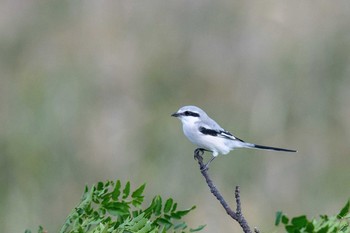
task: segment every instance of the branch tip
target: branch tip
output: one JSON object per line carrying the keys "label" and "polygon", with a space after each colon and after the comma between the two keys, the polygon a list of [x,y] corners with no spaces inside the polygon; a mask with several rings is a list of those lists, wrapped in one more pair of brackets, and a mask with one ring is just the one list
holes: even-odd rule
{"label": "branch tip", "polygon": [[[239,223],[244,233],[252,233],[248,224],[241,212],[240,187],[236,185],[235,193],[236,205],[236,212],[233,211],[229,206],[219,191],[215,186],[208,173],[208,168],[203,163],[203,159],[202,155],[204,154],[205,149],[199,148],[197,148],[194,152],[194,159],[198,162],[201,173],[205,179],[209,188],[211,192],[218,200],[225,210],[228,215],[233,219]],[[259,232],[256,227],[254,230],[255,233],[259,233]]]}

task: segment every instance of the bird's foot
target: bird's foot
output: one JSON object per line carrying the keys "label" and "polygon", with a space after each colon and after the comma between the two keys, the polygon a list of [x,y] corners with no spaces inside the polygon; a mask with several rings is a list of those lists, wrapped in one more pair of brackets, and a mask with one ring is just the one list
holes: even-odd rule
{"label": "bird's foot", "polygon": [[208,150],[203,148],[197,148],[196,150],[195,148],[194,155],[194,159],[197,160],[201,157],[203,156],[205,151],[210,152],[212,152]]}
{"label": "bird's foot", "polygon": [[201,171],[204,171],[209,169],[209,165],[215,158],[215,156],[211,156],[213,157],[202,167],[201,166]]}
{"label": "bird's foot", "polygon": [[215,156],[214,156],[205,164],[203,164],[203,159],[202,155],[203,155],[205,151],[210,152],[212,152],[208,150],[203,148],[197,148],[194,152],[194,159],[198,161],[201,166],[200,165],[200,169],[201,171],[205,171],[209,169],[209,164],[214,160]]}
{"label": "bird's foot", "polygon": [[194,152],[195,156],[198,155],[196,156],[201,156],[205,153],[203,152],[206,151],[206,150],[202,148],[197,148],[197,150],[196,148]]}

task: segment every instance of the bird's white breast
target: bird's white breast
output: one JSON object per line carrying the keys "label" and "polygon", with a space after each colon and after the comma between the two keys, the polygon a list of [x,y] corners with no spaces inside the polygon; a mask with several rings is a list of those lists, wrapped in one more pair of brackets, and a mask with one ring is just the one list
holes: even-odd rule
{"label": "bird's white breast", "polygon": [[219,154],[227,154],[231,150],[230,143],[227,139],[219,137],[209,135],[205,135],[198,130],[198,126],[194,125],[184,124],[183,126],[183,130],[186,137],[194,144],[200,147],[201,148],[207,149],[213,152],[213,155],[216,156]]}

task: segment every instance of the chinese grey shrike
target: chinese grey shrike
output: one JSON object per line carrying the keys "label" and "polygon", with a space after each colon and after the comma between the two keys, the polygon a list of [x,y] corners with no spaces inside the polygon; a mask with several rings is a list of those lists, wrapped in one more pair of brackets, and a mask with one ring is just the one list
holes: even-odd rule
{"label": "chinese grey shrike", "polygon": [[236,137],[224,129],[217,123],[212,119],[201,109],[195,106],[185,106],[180,108],[177,112],[170,115],[181,120],[183,127],[183,131],[185,135],[191,142],[199,147],[198,149],[202,151],[208,151],[212,152],[212,157],[207,163],[203,169],[207,169],[210,163],[216,157],[220,154],[228,154],[232,150],[239,148],[251,148],[258,149],[275,151],[292,152],[297,152],[294,150],[259,145],[246,142]]}

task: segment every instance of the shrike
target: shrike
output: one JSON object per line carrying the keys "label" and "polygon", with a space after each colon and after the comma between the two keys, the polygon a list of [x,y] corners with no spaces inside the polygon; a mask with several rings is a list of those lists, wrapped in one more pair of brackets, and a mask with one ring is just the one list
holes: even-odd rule
{"label": "shrike", "polygon": [[210,163],[220,154],[228,154],[232,150],[239,148],[250,148],[274,151],[293,152],[297,152],[295,150],[265,146],[249,143],[242,140],[236,137],[227,131],[223,129],[220,125],[213,120],[201,109],[195,106],[185,106],[180,108],[177,112],[174,113],[170,116],[176,117],[182,121],[183,127],[183,131],[186,137],[194,144],[198,146],[200,150],[203,150],[212,152],[212,157],[207,163],[203,169],[207,169]]}

